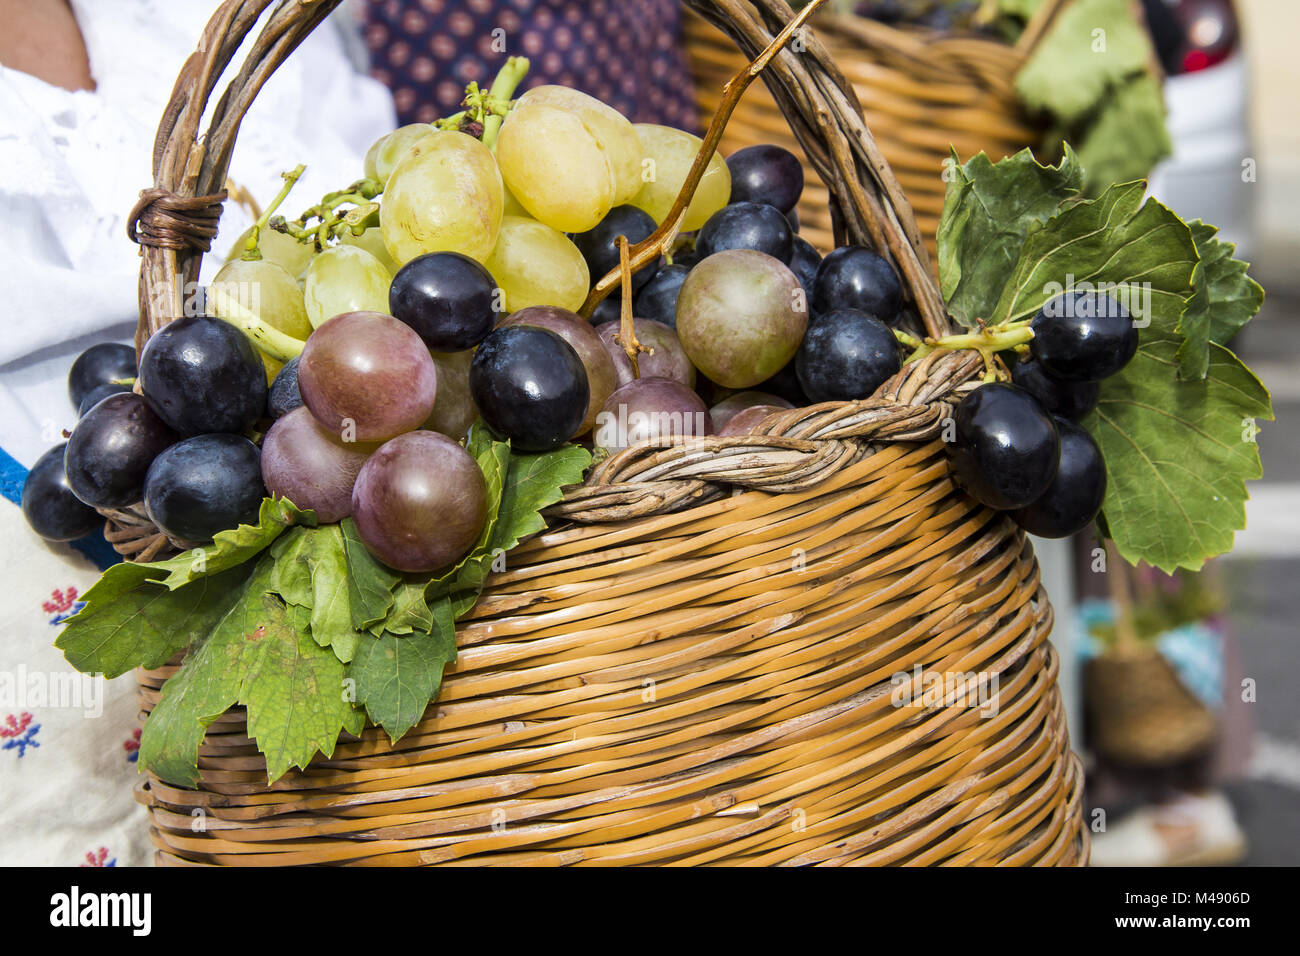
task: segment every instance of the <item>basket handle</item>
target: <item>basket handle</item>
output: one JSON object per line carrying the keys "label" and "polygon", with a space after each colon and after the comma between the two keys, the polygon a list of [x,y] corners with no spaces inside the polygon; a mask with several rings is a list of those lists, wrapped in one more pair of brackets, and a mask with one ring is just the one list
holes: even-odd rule
{"label": "basket handle", "polygon": [[1018,53],[1027,58],[1034,50],[1046,35],[1058,14],[1063,10],[1070,0],[1045,0],[1033,13],[1013,47]]}
{"label": "basket handle", "polygon": [[[186,61],[178,77],[156,135],[153,153],[154,186],[144,191],[128,219],[127,234],[140,245],[142,259],[139,292],[139,317],[135,341],[138,352],[153,332],[185,312],[185,303],[198,277],[203,253],[209,250],[227,193],[223,187],[241,120],[267,79],[317,25],[337,7],[342,0],[224,0],[205,26],[197,48]],[[202,120],[221,75],[269,7],[276,5],[232,80],[212,108],[206,131],[201,131]]]}

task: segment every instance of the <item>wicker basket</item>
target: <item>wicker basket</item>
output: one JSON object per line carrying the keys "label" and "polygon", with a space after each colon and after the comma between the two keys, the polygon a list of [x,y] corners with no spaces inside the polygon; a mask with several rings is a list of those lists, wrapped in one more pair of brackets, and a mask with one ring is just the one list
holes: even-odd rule
{"label": "wicker basket", "polygon": [[[935,239],[945,194],[944,164],[953,148],[965,159],[985,150],[993,161],[1041,143],[1046,127],[1024,113],[1014,88],[1015,76],[1066,0],[1049,0],[1039,10],[1015,46],[978,36],[947,33],[916,27],[901,28],[850,15],[818,12],[813,21],[816,35],[848,79],[861,102],[866,122],[903,188],[914,211],[932,261],[936,254]],[[697,15],[686,19],[685,40],[702,118],[711,116],[718,105],[721,87],[745,62],[728,35]],[[749,90],[729,125],[723,145],[724,153],[759,143],[775,143],[799,152],[799,147],[769,90],[755,86]],[[803,237],[823,251],[833,247],[828,188],[812,170],[798,209]]]}
{"label": "wicker basket", "polygon": [[[1079,763],[1069,750],[1049,634],[1052,616],[1029,544],[1009,520],[976,504],[952,486],[937,429],[984,369],[977,353],[940,351],[907,368],[869,400],[790,410],[766,421],[761,435],[632,448],[603,462],[552,511],[550,530],[515,549],[457,632],[460,655],[423,720],[394,746],[377,727],[271,785],[238,710],[212,723],[200,755],[201,785],[186,791],[148,777],[138,789],[163,864],[671,864],[1081,864],[1087,857]],[[201,140],[198,123],[215,78],[269,1],[229,0],[219,10],[186,68],[159,134],[155,184],[137,210],[144,247],[141,336],[175,316],[175,279],[194,276],[205,240],[191,213],[214,219],[237,122],[258,84],[335,3],[291,0],[277,7]],[[765,74],[836,195],[838,229],[892,256],[928,328],[946,324],[911,216],[827,52],[814,45],[809,58],[778,54]],[[733,0],[690,0],[752,54],[767,45],[790,12],[779,2],[761,4],[761,16]],[[172,668],[140,673],[142,711],[148,714]]]}

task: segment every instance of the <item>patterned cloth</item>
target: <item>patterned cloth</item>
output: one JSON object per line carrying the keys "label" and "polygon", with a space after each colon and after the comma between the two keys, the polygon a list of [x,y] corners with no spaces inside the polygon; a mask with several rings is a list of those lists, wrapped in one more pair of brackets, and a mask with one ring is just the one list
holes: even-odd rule
{"label": "patterned cloth", "polygon": [[681,43],[681,12],[677,0],[366,0],[358,12],[371,61],[371,74],[392,89],[400,123],[429,122],[458,111],[468,82],[475,81],[486,87],[509,55],[525,55],[532,61],[523,89],[553,83],[576,87],[604,101],[635,122],[658,123],[694,131],[697,127],[692,87]]}

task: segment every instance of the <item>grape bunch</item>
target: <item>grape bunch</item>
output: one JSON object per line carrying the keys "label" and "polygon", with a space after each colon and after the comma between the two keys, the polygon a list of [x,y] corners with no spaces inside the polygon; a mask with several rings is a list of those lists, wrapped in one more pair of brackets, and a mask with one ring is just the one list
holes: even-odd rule
{"label": "grape bunch", "polygon": [[1125,307],[1105,293],[1075,291],[1050,300],[1031,320],[1027,355],[1011,359],[1011,382],[981,385],[959,404],[953,418],[954,434],[947,451],[954,478],[971,496],[991,508],[1008,511],[1023,529],[1043,537],[1067,537],[1085,528],[1098,514],[1106,492],[1106,472],[1099,447],[1077,421],[1096,406],[1100,381],[1121,371],[1137,352],[1138,331]]}

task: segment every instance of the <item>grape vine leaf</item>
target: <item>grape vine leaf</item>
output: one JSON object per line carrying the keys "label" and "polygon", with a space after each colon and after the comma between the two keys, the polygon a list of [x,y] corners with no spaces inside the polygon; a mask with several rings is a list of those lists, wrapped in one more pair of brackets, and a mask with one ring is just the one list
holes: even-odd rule
{"label": "grape vine leaf", "polygon": [[1020,260],[992,312],[995,323],[1029,317],[1068,286],[1083,289],[1090,285],[1111,293],[1128,307],[1140,329],[1147,324],[1173,330],[1184,311],[1194,269],[1198,261],[1196,246],[1187,225],[1167,208],[1152,198],[1144,202],[1145,182],[1112,185],[1099,199],[1075,202],[1026,238]]}
{"label": "grape vine leaf", "polygon": [[1133,13],[1130,0],[1074,0],[1060,12],[1015,78],[1016,91],[1029,110],[1048,112],[1068,125],[1084,119],[1119,85],[1134,74],[1145,72],[1154,57],[1150,40]]}
{"label": "grape vine leaf", "polygon": [[1169,573],[1177,568],[1200,569],[1207,557],[1230,551],[1235,531],[1245,528],[1246,481],[1262,476],[1254,421],[1273,418],[1270,398],[1259,380],[1228,350],[1214,343],[1207,345],[1207,375],[1202,379],[1179,379],[1176,374],[1181,336],[1155,326],[1141,330],[1138,354],[1121,373],[1103,382],[1098,407],[1082,422],[1101,448],[1106,465],[1108,483],[1102,513],[1104,524],[1122,556],[1130,562],[1145,561]]}
{"label": "grape vine leaf", "polygon": [[1218,228],[1195,220],[1188,223],[1200,260],[1192,279],[1193,293],[1177,328],[1185,340],[1178,348],[1178,372],[1182,378],[1204,378],[1208,370],[1210,341],[1224,346],[1261,308],[1264,298],[1264,289],[1247,274],[1248,264],[1234,257],[1235,245],[1216,238]]}
{"label": "grape vine leaf", "polygon": [[185,551],[169,559],[148,565],[165,573],[162,582],[168,589],[181,587],[207,574],[214,574],[248,561],[274,542],[284,531],[296,525],[314,526],[317,521],[313,512],[299,510],[286,498],[268,497],[261,502],[257,525],[240,525],[236,528],[219,532],[215,535],[212,544]]}
{"label": "grape vine leaf", "polygon": [[394,600],[392,608],[382,626],[385,631],[394,635],[409,634],[416,631],[427,633],[433,629],[433,618],[425,597],[428,582],[415,575],[404,575],[394,590]]}
{"label": "grape vine leaf", "polygon": [[1160,83],[1152,73],[1141,73],[1125,81],[1105,97],[1095,113],[1073,134],[1079,160],[1086,173],[1084,190],[1090,195],[1099,193],[1112,183],[1122,183],[1146,177],[1159,161],[1172,154],[1172,143],[1165,124],[1166,112]]}
{"label": "grape vine leaf", "polygon": [[446,597],[437,602],[444,607],[430,612],[440,619],[430,633],[415,632],[400,636],[387,633],[363,636],[357,652],[348,669],[348,676],[354,681],[357,704],[364,706],[371,721],[382,727],[394,743],[404,735],[422,716],[440,687],[444,668],[455,660],[457,652],[454,625]]}
{"label": "grape vine leaf", "polygon": [[[110,680],[136,667],[159,667],[195,640],[206,634],[224,614],[232,596],[248,577],[248,568],[240,565],[200,579],[171,591],[143,574],[150,569],[125,563],[113,566],[85,595],[86,606],[67,622],[55,642],[71,666],[84,673],[101,673]],[[116,570],[134,567],[133,571]]]}
{"label": "grape vine leaf", "polygon": [[355,652],[358,635],[353,628],[342,530],[336,523],[312,528],[295,529],[277,540],[270,552],[275,561],[271,589],[288,603],[311,610],[310,629],[313,637],[320,646],[331,647],[342,663],[348,663]]}
{"label": "grape vine leaf", "polygon": [[978,319],[987,318],[1020,257],[1027,233],[1057,214],[1064,203],[1076,197],[1082,185],[1082,169],[1068,143],[1063,158],[1056,167],[1038,164],[1029,148],[995,164],[982,152],[963,165],[958,165],[955,150],[938,233],[938,267],[943,296],[952,317],[967,328],[976,328]]}
{"label": "grape vine leaf", "polygon": [[308,609],[289,604],[270,591],[275,559],[265,554],[207,636],[194,644],[177,674],[167,681],[142,733],[138,765],[173,783],[193,787],[198,781],[198,752],[208,725],[233,705],[246,707],[249,734],[265,757],[269,783],[294,767],[304,767],[318,752],[331,755],[341,731],[359,732],[360,722],[345,692],[345,667],[329,649],[320,647],[310,636]]}
{"label": "grape vine leaf", "polygon": [[347,565],[348,594],[352,624],[357,631],[364,631],[385,620],[394,601],[393,592],[401,577],[375,559],[363,545],[352,518],[345,518],[339,525],[342,534]]}

